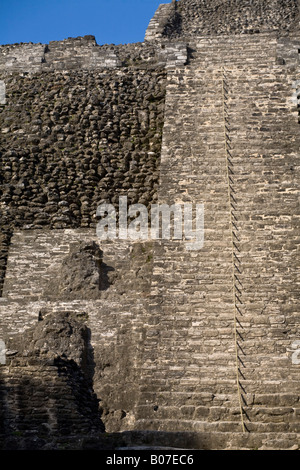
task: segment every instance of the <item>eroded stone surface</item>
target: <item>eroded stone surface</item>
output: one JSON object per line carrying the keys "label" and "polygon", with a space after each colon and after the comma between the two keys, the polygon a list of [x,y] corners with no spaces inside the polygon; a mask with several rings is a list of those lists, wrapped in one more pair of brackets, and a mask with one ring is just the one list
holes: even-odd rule
{"label": "eroded stone surface", "polygon": [[255,34],[265,32],[278,32],[282,34],[291,30],[297,30],[299,27],[299,5],[297,0],[274,0],[270,1],[262,0],[254,0],[250,2],[247,0],[180,0],[171,4],[161,5],[149,25],[145,38],[147,40],[155,40],[163,37],[174,38],[190,38],[196,36],[239,34]]}
{"label": "eroded stone surface", "polygon": [[[300,36],[298,30],[296,2],[236,2],[211,2],[183,0],[160,6],[148,29],[145,44],[97,47],[94,36],[41,45],[3,46],[0,50],[1,76],[7,87],[7,104],[1,108],[1,262],[3,293],[0,303],[1,335],[7,347],[6,358],[14,376],[9,376],[6,364],[1,365],[2,429],[30,431],[31,424],[71,436],[73,448],[79,446],[77,428],[91,429],[99,412],[108,432],[131,431],[115,439],[113,446],[157,445],[205,448],[297,448],[299,440],[299,364],[293,361],[299,332],[299,291],[297,286],[299,235],[299,122],[298,97]],[[116,205],[120,194],[127,194],[130,203],[202,202],[205,210],[204,248],[196,253],[187,252],[182,241],[150,240],[132,243],[127,241],[98,242],[96,235],[96,207],[102,200]],[[44,385],[50,381],[60,406],[69,398],[62,423],[57,420],[56,398],[45,396]],[[87,387],[95,393],[84,421],[77,398],[87,393]],[[104,443],[98,435],[81,440],[81,448],[94,448]],[[38,403],[31,423],[29,395]],[[4,57],[14,57],[13,63],[3,63]],[[46,399],[47,407],[40,406],[39,397]],[[18,384],[25,385],[25,396]]]}

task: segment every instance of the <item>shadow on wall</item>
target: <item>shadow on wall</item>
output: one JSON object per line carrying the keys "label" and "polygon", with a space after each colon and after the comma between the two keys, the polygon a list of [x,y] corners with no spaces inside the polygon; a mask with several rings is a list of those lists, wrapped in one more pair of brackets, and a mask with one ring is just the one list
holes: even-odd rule
{"label": "shadow on wall", "polygon": [[86,299],[91,300],[100,298],[102,292],[108,289],[111,284],[110,273],[116,270],[112,267],[103,262],[103,252],[95,242],[90,242],[80,241],[71,245],[69,254],[63,258],[59,271],[56,266],[45,291],[46,298],[54,298],[57,300],[63,300]]}
{"label": "shadow on wall", "polygon": [[175,8],[171,15],[170,16],[163,29],[162,37],[167,37],[171,35],[175,30],[177,34],[179,37],[182,33],[182,16],[178,13],[176,4],[175,3]]}
{"label": "shadow on wall", "polygon": [[[12,235],[12,231],[10,230],[3,230],[2,225],[3,220],[2,219],[2,213],[0,213],[0,224],[1,228],[0,233],[0,298],[2,295],[6,271],[6,267],[7,263],[9,247]],[[1,156],[1,151],[0,154]]]}
{"label": "shadow on wall", "polygon": [[68,436],[81,435],[88,436],[104,432],[104,426],[101,420],[98,399],[93,391],[94,361],[93,349],[90,343],[91,332],[82,322],[75,319],[76,315],[68,313],[58,315],[51,314],[40,320],[38,325],[8,346],[17,350],[15,355],[8,360],[9,370],[3,365],[0,370],[0,449],[37,449],[42,448],[46,445],[54,445],[57,438]]}

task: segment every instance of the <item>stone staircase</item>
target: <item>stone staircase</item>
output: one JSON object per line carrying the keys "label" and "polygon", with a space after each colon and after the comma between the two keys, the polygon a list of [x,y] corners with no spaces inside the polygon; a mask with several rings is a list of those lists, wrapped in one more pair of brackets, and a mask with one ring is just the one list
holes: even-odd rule
{"label": "stone staircase", "polygon": [[290,346],[299,334],[299,314],[297,310],[299,287],[296,283],[297,263],[295,259],[299,243],[297,232],[299,208],[298,183],[295,173],[300,137],[296,109],[292,102],[293,84],[299,74],[299,66],[284,67],[276,64],[276,37],[266,43],[262,35],[254,38],[201,39],[190,47],[194,52],[188,68],[170,71],[167,91],[159,200],[166,203],[182,202],[205,203],[205,247],[198,252],[186,251],[184,243],[164,242],[155,249],[151,301],[145,324],[147,328],[139,404],[136,414],[136,429],[175,430],[191,430],[201,432],[299,433],[299,419],[298,366],[291,363]]}

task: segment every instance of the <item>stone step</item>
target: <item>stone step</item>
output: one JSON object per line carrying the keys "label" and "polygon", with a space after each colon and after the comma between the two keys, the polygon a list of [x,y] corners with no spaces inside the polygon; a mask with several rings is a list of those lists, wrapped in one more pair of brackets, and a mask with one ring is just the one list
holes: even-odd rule
{"label": "stone step", "polygon": [[[219,371],[217,362],[215,367],[210,370],[202,369],[195,369],[194,375],[187,376],[179,373],[173,373],[167,367],[163,368],[158,372],[149,368],[147,372],[142,367],[140,370],[143,380],[143,384],[141,388],[142,395],[152,393],[154,403],[156,402],[155,393],[159,395],[170,392],[171,384],[173,384],[172,388],[176,403],[178,393],[182,393],[181,397],[185,396],[188,404],[191,395],[197,391],[200,395],[204,393],[216,395],[235,395],[237,391],[235,368],[227,372],[225,368]],[[288,384],[281,384],[279,375],[273,379],[264,380],[264,376],[270,369],[266,366],[261,376],[255,374],[249,371],[249,375],[244,377],[239,373],[239,382],[241,386],[241,393],[246,396],[252,394],[262,395],[266,391],[270,394],[280,395],[297,394],[297,374],[296,367],[294,374],[292,374]],[[170,374],[169,382],[165,384],[162,377]],[[201,376],[206,377],[206,374],[214,375],[212,379],[207,378],[201,380]],[[223,379],[226,372],[231,374],[228,379]]]}
{"label": "stone step", "polygon": [[190,44],[190,49],[192,52],[192,57],[190,61],[191,65],[201,62],[207,62],[210,66],[216,62],[218,63],[227,64],[230,66],[240,64],[243,66],[248,65],[253,65],[257,63],[258,53],[261,62],[265,64],[275,64],[274,52],[276,48],[277,43],[276,39],[270,40],[268,37],[268,43],[266,47],[266,39],[261,36],[257,40],[252,38],[250,39],[239,36],[237,41],[233,42],[230,38],[224,38],[222,44],[216,39],[211,38],[209,39],[205,38],[192,41]]}
{"label": "stone step", "polygon": [[[177,391],[167,390],[160,390],[159,395],[161,406],[164,406],[171,402],[175,406],[178,408],[185,405],[206,407],[211,406],[223,406],[225,407],[231,405],[236,407],[239,406],[239,401],[237,391],[231,390],[231,394],[220,394],[198,390],[191,390],[187,391],[181,390]],[[248,406],[259,407],[270,407],[279,408],[288,406],[299,407],[299,396],[296,390],[294,393],[253,393],[247,394],[243,393],[243,397]],[[157,398],[154,391],[149,388],[143,392],[146,401],[153,403],[156,403],[155,398]]]}
{"label": "stone step", "polygon": [[[180,449],[203,450],[260,450],[266,450],[270,449],[277,450],[295,450],[299,449],[299,434],[295,433],[277,433],[259,432],[251,433],[247,432],[243,433],[239,431],[234,433],[217,431],[207,432],[199,432],[185,431],[181,432],[155,431],[135,430],[137,431],[127,431],[120,434],[124,443],[129,447],[156,445],[159,446],[175,446]],[[139,425],[144,425],[140,420]]]}
{"label": "stone step", "polygon": [[[238,403],[230,403],[220,406],[215,406],[211,404],[207,406],[180,405],[178,406],[152,406],[146,405],[137,407],[136,419],[155,418],[157,420],[169,419],[175,416],[179,420],[189,420],[193,421],[205,418],[207,422],[217,421],[222,422],[228,421],[228,416],[232,422],[240,421],[240,409]],[[253,426],[259,423],[275,423],[284,427],[288,423],[293,426],[293,431],[300,432],[300,425],[297,419],[300,413],[300,404],[296,407],[287,406],[283,407],[264,406],[248,406],[243,403],[243,410],[245,414],[245,422],[249,423]]]}
{"label": "stone step", "polygon": [[[205,420],[189,420],[175,419],[173,418],[161,420],[157,419],[138,419],[135,424],[135,428],[138,430],[146,429],[154,431],[167,431],[175,428],[179,432],[188,429],[192,432],[204,432],[215,433],[219,432],[226,433],[240,433],[243,429],[241,419],[239,419],[237,414],[237,421],[221,421],[209,422]],[[290,425],[288,421],[285,423],[268,422],[264,423],[260,422],[249,422],[245,419],[244,424],[246,433],[255,435],[263,433],[269,433],[273,434],[280,433],[295,433],[296,436],[299,436],[299,423],[294,430],[292,425]]]}
{"label": "stone step", "polygon": [[[191,255],[182,246],[163,243],[153,260],[152,295],[161,301],[152,307],[159,320],[158,327],[151,328],[145,344],[147,351],[156,348],[158,353],[152,356],[153,366],[147,361],[141,369],[143,383],[137,416],[141,419],[148,414],[147,426],[156,429],[205,429],[205,420],[212,421],[208,425],[224,431],[240,426],[238,412],[232,420],[233,410],[239,409],[235,358],[233,292],[232,272],[238,273],[239,299],[238,303],[239,379],[248,426],[253,432],[268,431],[287,432],[298,419],[298,399],[293,399],[293,407],[280,402],[280,396],[287,397],[289,392],[297,396],[297,382],[296,373],[287,354],[292,336],[286,336],[284,325],[288,318],[288,311],[278,305],[288,286],[281,284],[286,276],[286,265],[278,252],[291,227],[291,218],[280,228],[277,217],[282,207],[282,193],[277,197],[279,188],[276,183],[266,180],[266,172],[272,167],[280,180],[286,178],[287,167],[283,160],[276,157],[283,141],[289,146],[291,113],[286,103],[293,93],[291,82],[282,78],[282,68],[275,65],[275,58],[262,42],[251,49],[256,60],[245,61],[242,49],[237,61],[230,63],[231,54],[236,56],[236,49],[225,46],[216,51],[213,44],[195,52],[195,57],[184,71],[170,75],[167,91],[159,200],[174,201],[183,194],[191,201],[200,196],[205,206],[205,248]],[[230,163],[226,160],[225,141],[230,150],[231,190],[236,202],[234,208],[235,234],[240,241],[232,244],[229,205],[228,182],[225,175]],[[209,393],[225,393],[230,398],[218,407],[211,401],[207,406],[197,407],[197,398]],[[270,393],[278,400],[272,407],[265,396],[265,404],[256,404],[254,396]],[[192,421],[195,412],[208,414],[205,418]],[[182,318],[192,318],[197,325],[182,323]],[[298,133],[296,119],[292,133],[294,142]],[[232,251],[236,256],[237,268],[232,264]],[[257,51],[261,48],[262,52],[257,67]],[[226,119],[227,138],[224,133],[224,110]],[[281,380],[288,373],[289,381]],[[289,215],[295,213],[289,205]],[[279,323],[279,309],[283,323]],[[223,357],[217,357],[217,350]],[[226,89],[222,96],[223,84]],[[160,334],[154,335],[156,328]]]}

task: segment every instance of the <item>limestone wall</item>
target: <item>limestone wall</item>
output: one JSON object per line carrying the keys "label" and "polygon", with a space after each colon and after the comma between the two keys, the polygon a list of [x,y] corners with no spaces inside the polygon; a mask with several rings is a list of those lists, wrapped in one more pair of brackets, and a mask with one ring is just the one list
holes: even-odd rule
{"label": "limestone wall", "polygon": [[[93,387],[99,399],[104,421],[107,431],[115,431],[121,429],[132,429],[134,422],[134,409],[138,399],[137,386],[140,373],[140,355],[144,329],[143,320],[150,292],[153,256],[152,242],[132,243],[125,241],[106,242],[98,240],[95,229],[84,230],[80,229],[50,230],[34,230],[16,231],[11,241],[3,295],[0,300],[1,338],[5,339],[7,349],[19,351],[16,338],[21,337],[30,329],[34,329],[42,318],[55,314],[58,318],[66,312],[71,312],[85,323],[91,333],[89,343],[93,356]],[[95,265],[92,258],[86,258],[83,254],[94,242],[100,249],[100,263]],[[67,267],[70,285],[63,274]],[[70,251],[76,256],[69,258]],[[6,357],[9,363],[10,355]]]}
{"label": "limestone wall", "polygon": [[[251,2],[255,8],[263,8],[265,18],[260,34],[240,34],[227,22],[233,35],[214,36],[225,31],[214,27],[200,36],[198,29],[188,28],[189,42],[154,41],[157,27],[161,28],[160,15],[173,10],[172,34],[180,37],[176,13],[191,5],[190,14],[206,3],[182,1],[161,7],[149,30],[148,41],[141,45],[103,46],[119,62],[98,68],[100,51],[93,37],[49,44],[45,57],[35,70],[35,53],[12,69],[6,64],[0,75],[6,86],[6,103],[0,107],[1,145],[1,239],[2,296],[0,300],[2,401],[7,404],[2,426],[20,432],[20,414],[18,388],[23,376],[31,383],[36,375],[45,378],[43,358],[54,349],[32,342],[51,318],[70,316],[90,331],[81,356],[94,360],[88,364],[73,357],[73,349],[57,349],[59,358],[67,361],[64,378],[52,362],[49,374],[51,384],[65,390],[73,405],[87,392],[87,384],[97,396],[101,418],[108,431],[194,432],[199,439],[189,441],[212,448],[247,447],[290,448],[299,444],[299,361],[295,359],[299,342],[299,108],[299,64],[300,36],[291,28],[297,13],[296,2],[288,3],[288,19],[282,26],[289,34],[277,34],[277,4],[281,16],[285,11],[283,3],[274,2],[271,15],[265,2]],[[183,240],[160,240],[99,242],[96,235],[96,206],[103,200],[117,205],[119,195],[126,194],[131,202],[143,203],[149,208],[152,202],[204,204],[204,247],[195,251],[188,251]],[[44,407],[36,426],[55,430],[56,415],[46,419]],[[213,2],[214,12],[224,9],[238,7],[235,2]],[[75,427],[82,422],[81,404],[75,413]],[[17,399],[7,399],[7,390],[12,390],[15,382]],[[83,426],[94,422],[93,400],[88,421]],[[72,333],[61,344],[73,344]],[[8,374],[8,365],[14,371],[11,379]],[[244,4],[240,2],[240,14],[244,13]],[[83,389],[77,386],[83,376]],[[30,411],[28,400],[23,408]],[[74,46],[79,58],[74,60]]]}
{"label": "limestone wall", "polygon": [[162,45],[158,44],[141,43],[118,45],[98,45],[94,36],[85,36],[76,38],[69,38],[62,41],[51,41],[47,44],[24,43],[9,45],[0,45],[0,70],[7,73],[16,72],[24,72],[28,73],[33,72],[48,71],[95,70],[116,69],[124,67],[154,69],[164,67],[175,62],[178,64],[186,61],[186,47],[179,42],[171,45],[166,41]]}
{"label": "limestone wall", "polygon": [[5,77],[7,105],[0,109],[1,135],[1,145],[0,150],[2,187],[1,198],[1,246],[2,268],[5,264],[10,233],[13,227],[28,228],[50,227],[55,228],[94,226],[97,206],[102,201],[118,203],[119,195],[126,194],[130,203],[142,202],[145,206],[155,201],[157,188],[164,109],[165,83],[165,71],[160,69],[156,71],[107,72],[97,73],[74,72],[63,73],[59,72],[39,73],[30,76],[14,74]]}
{"label": "limestone wall", "polygon": [[0,374],[0,394],[1,400],[0,423],[0,436],[1,448],[8,450],[28,449],[37,450],[55,440],[57,448],[61,448],[56,440],[63,436],[75,437],[80,435],[87,436],[91,433],[101,433],[105,429],[100,418],[97,398],[93,391],[90,373],[93,361],[89,347],[89,331],[80,317],[66,312],[60,312],[59,316],[52,315],[44,317],[40,317],[40,321],[32,329],[27,328],[26,332],[19,336],[15,336],[14,341],[6,344],[7,367],[1,367]]}
{"label": "limestone wall", "polygon": [[296,105],[293,101],[294,84],[299,72],[299,64],[276,65],[277,39],[254,37],[200,39],[193,44],[193,61],[183,70],[169,71],[165,115],[159,197],[161,202],[203,202],[205,210],[205,247],[198,252],[187,252],[182,243],[165,243],[154,248],[151,306],[144,321],[147,326],[141,392],[136,425],[139,429],[191,429],[199,431],[247,432],[254,433],[279,431],[299,434],[298,366],[293,362],[291,348],[299,334],[298,289],[296,284],[298,265],[299,231],[298,214],[299,210],[298,175],[299,126]]}

